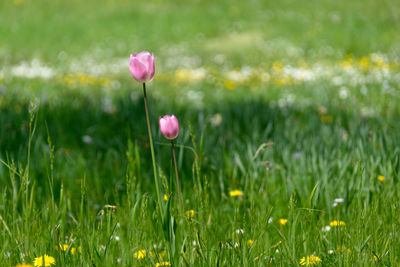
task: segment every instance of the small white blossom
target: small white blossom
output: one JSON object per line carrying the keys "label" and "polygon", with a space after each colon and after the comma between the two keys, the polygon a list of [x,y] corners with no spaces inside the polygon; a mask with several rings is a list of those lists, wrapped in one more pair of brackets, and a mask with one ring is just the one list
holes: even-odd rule
{"label": "small white blossom", "polygon": [[324,232],[329,232],[331,229],[332,228],[328,225],[322,228],[323,233]]}
{"label": "small white blossom", "polygon": [[238,234],[244,234],[245,231],[242,229],[237,229],[235,232]]}

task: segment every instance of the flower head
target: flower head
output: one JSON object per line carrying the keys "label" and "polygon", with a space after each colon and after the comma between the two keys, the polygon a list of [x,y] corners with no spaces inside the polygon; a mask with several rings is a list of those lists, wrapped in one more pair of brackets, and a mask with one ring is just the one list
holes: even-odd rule
{"label": "flower head", "polygon": [[324,232],[329,232],[331,230],[331,226],[328,225],[322,228],[323,233]]}
{"label": "flower head", "polygon": [[139,53],[130,55],[130,71],[135,80],[142,83],[151,81],[153,79],[155,72],[154,58],[154,54],[150,54],[149,52],[145,51]]}
{"label": "flower head", "polygon": [[14,267],[33,267],[33,265],[24,263],[20,264],[18,264]]}
{"label": "flower head", "polygon": [[283,226],[289,221],[287,219],[281,218],[278,220],[278,223],[282,226]]}
{"label": "flower head", "polygon": [[233,190],[229,192],[229,195],[232,197],[242,196],[243,195],[243,191],[239,190]]}
{"label": "flower head", "polygon": [[192,208],[191,210],[187,210],[186,213],[187,217],[189,218],[193,218],[195,214],[195,212]]}
{"label": "flower head", "polygon": [[146,254],[146,250],[142,249],[143,250],[140,250],[134,253],[134,257],[138,259],[142,259],[145,258]]}
{"label": "flower head", "polygon": [[179,132],[179,123],[177,118],[173,115],[165,115],[164,117],[160,117],[159,119],[159,123],[160,129],[164,137],[170,140],[172,140],[176,138],[178,136]]}
{"label": "flower head", "polygon": [[170,262],[166,261],[162,262],[156,263],[156,267],[162,267],[171,266]]}
{"label": "flower head", "polygon": [[300,265],[308,265],[306,266],[312,265],[316,265],[320,263],[321,262],[323,261],[317,256],[311,255],[310,256],[304,257],[300,259]]}
{"label": "flower head", "polygon": [[384,182],[385,181],[385,177],[383,175],[379,175],[377,178],[378,181],[380,182]]}
{"label": "flower head", "polygon": [[346,223],[343,221],[335,220],[331,222],[330,221],[330,226],[333,227],[346,226]]}
{"label": "flower head", "polygon": [[43,266],[48,267],[55,264],[55,258],[52,257],[45,254],[45,255],[35,258],[34,262],[34,266],[37,267],[41,267]]}

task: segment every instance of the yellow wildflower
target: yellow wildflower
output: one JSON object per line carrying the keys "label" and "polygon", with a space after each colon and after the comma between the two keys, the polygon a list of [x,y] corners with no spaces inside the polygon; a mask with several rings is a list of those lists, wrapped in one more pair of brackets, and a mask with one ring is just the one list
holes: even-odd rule
{"label": "yellow wildflower", "polygon": [[282,72],[283,66],[284,65],[280,62],[278,61],[274,61],[276,62],[273,62],[272,67],[273,72],[278,73],[278,74]]}
{"label": "yellow wildflower", "polygon": [[233,81],[229,80],[226,80],[224,83],[224,85],[227,89],[232,90],[236,87],[236,85]]}
{"label": "yellow wildflower", "polygon": [[169,199],[167,194],[164,194],[163,197],[164,201],[168,201],[168,199]]}
{"label": "yellow wildflower", "polygon": [[67,245],[69,244],[59,244],[58,248],[57,246],[57,251],[59,249],[65,251],[67,251],[69,246]]}
{"label": "yellow wildflower", "polygon": [[254,241],[250,239],[250,240],[247,241],[247,244],[250,246],[254,244]]}
{"label": "yellow wildflower", "polygon": [[347,69],[351,68],[353,64],[353,60],[351,56],[349,55],[348,55],[345,60],[339,62],[339,64],[343,69]]}
{"label": "yellow wildflower", "polygon": [[166,261],[158,263],[156,263],[156,267],[160,267],[165,266],[163,267],[167,266],[171,266],[170,262]]}
{"label": "yellow wildflower", "polygon": [[191,210],[186,211],[186,214],[188,218],[193,218],[195,214],[195,212],[192,208]]}
{"label": "yellow wildflower", "polygon": [[378,175],[377,180],[380,182],[384,182],[385,181],[385,177],[382,175]]}
{"label": "yellow wildflower", "polygon": [[45,255],[35,258],[34,262],[34,266],[37,267],[44,267],[42,266],[48,267],[55,264],[55,258],[51,257],[46,254]]}
{"label": "yellow wildflower", "polygon": [[33,267],[33,265],[24,263],[20,264],[18,264],[14,267]]}
{"label": "yellow wildflower", "polygon": [[323,261],[317,256],[311,255],[310,256],[304,257],[300,259],[300,265],[308,265],[306,266],[312,265],[316,265],[320,263],[321,262]]}
{"label": "yellow wildflower", "polygon": [[287,219],[281,218],[278,220],[278,223],[282,226],[283,226],[289,221]]}
{"label": "yellow wildflower", "polygon": [[368,69],[369,63],[368,58],[364,56],[364,57],[361,58],[359,62],[359,64],[361,67],[362,68],[365,70]]}
{"label": "yellow wildflower", "polygon": [[335,220],[331,222],[330,221],[330,225],[331,227],[346,226],[346,223],[343,221]]}
{"label": "yellow wildflower", "polygon": [[243,195],[243,191],[239,190],[233,190],[229,192],[230,196],[233,197],[241,196]]}
{"label": "yellow wildflower", "polygon": [[[60,242],[59,246],[56,246],[57,251],[58,250],[67,251],[69,249],[69,245],[67,244],[61,244]],[[73,254],[76,252],[76,248],[75,247],[71,247],[70,251],[72,255]]]}
{"label": "yellow wildflower", "polygon": [[142,249],[143,250],[140,250],[134,253],[134,257],[138,259],[143,259],[146,255],[146,250]]}

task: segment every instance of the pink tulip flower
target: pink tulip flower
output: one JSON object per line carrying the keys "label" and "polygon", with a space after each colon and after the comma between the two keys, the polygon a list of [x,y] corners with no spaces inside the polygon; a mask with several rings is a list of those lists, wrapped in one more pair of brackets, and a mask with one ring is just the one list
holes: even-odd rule
{"label": "pink tulip flower", "polygon": [[154,58],[154,54],[150,54],[149,52],[145,51],[139,53],[130,55],[130,71],[133,76],[135,80],[142,83],[151,81],[153,79],[155,72]]}
{"label": "pink tulip flower", "polygon": [[176,138],[178,136],[179,132],[179,126],[178,119],[173,115],[165,115],[165,116],[161,118],[160,116],[159,121],[159,123],[160,129],[165,138],[172,140]]}

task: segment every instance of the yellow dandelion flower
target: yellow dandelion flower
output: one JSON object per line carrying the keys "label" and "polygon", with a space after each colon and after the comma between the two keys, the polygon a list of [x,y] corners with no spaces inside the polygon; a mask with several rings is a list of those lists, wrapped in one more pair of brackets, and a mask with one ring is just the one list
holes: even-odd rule
{"label": "yellow dandelion flower", "polygon": [[236,86],[235,82],[234,82],[230,80],[226,80],[225,82],[224,80],[224,85],[227,89],[232,90],[236,87]]}
{"label": "yellow dandelion flower", "polygon": [[189,218],[193,218],[195,214],[195,212],[192,208],[191,210],[187,210],[186,212],[186,216]]}
{"label": "yellow dandelion flower", "polygon": [[382,258],[382,256],[378,254],[374,254],[374,260],[376,261],[380,261]]}
{"label": "yellow dandelion flower", "polygon": [[67,251],[69,246],[67,245],[69,244],[59,244],[58,248],[57,246],[57,251],[59,249],[63,251]]}
{"label": "yellow dandelion flower", "polygon": [[385,177],[382,175],[378,175],[377,180],[380,182],[384,182],[385,181]]}
{"label": "yellow dandelion flower", "polygon": [[45,253],[45,255],[35,258],[34,262],[34,266],[37,267],[44,267],[42,266],[48,267],[55,264],[55,258],[47,255]]}
{"label": "yellow dandelion flower", "polygon": [[145,258],[146,254],[146,250],[142,249],[143,250],[140,250],[134,253],[134,257],[138,259],[142,259]]}
{"label": "yellow dandelion flower", "polygon": [[330,221],[330,226],[333,227],[346,226],[346,223],[343,221],[335,220],[331,222]]}
{"label": "yellow dandelion flower", "polygon": [[156,263],[156,267],[161,267],[164,266],[162,267],[171,266],[170,262],[166,261],[158,263]]}
{"label": "yellow dandelion flower", "polygon": [[14,267],[33,267],[33,265],[24,263],[20,264],[18,264]]}
{"label": "yellow dandelion flower", "polygon": [[[67,251],[69,249],[69,245],[67,244],[61,244],[60,242],[59,246],[56,246],[57,251],[58,250]],[[75,247],[71,247],[70,251],[72,255],[73,254],[76,252],[76,248]]]}
{"label": "yellow dandelion flower", "polygon": [[283,226],[289,221],[287,219],[281,218],[278,220],[278,223],[282,226]]}
{"label": "yellow dandelion flower", "polygon": [[247,241],[247,244],[250,246],[254,244],[254,241],[250,239],[250,240]]}
{"label": "yellow dandelion flower", "polygon": [[381,258],[382,257],[378,254],[376,254],[373,256],[375,261],[379,261]]}
{"label": "yellow dandelion flower", "polygon": [[360,67],[364,69],[364,70],[368,69],[369,65],[369,63],[368,58],[364,56],[364,57],[361,58],[359,62]]}
{"label": "yellow dandelion flower", "polygon": [[353,65],[353,60],[351,56],[349,55],[348,55],[345,60],[339,62],[339,66],[343,68],[344,69],[348,69],[352,67]]}
{"label": "yellow dandelion flower", "polygon": [[233,190],[229,192],[229,195],[232,197],[242,196],[243,195],[243,191],[239,190]]}
{"label": "yellow dandelion flower", "polygon": [[163,197],[164,201],[168,201],[168,199],[169,199],[167,194],[164,194]]}
{"label": "yellow dandelion flower", "polygon": [[275,61],[274,63],[273,61],[272,68],[273,72],[277,73],[281,73],[283,68],[283,64],[281,62],[277,61]]}
{"label": "yellow dandelion flower", "polygon": [[308,265],[306,266],[312,265],[316,265],[322,262],[321,258],[317,257],[319,256],[309,255],[311,256],[304,257],[300,259],[300,265]]}

